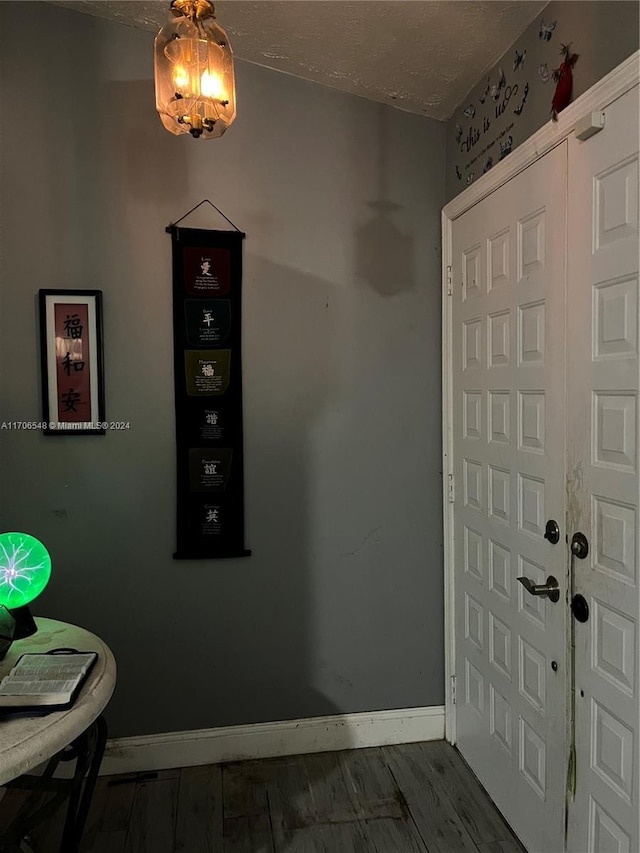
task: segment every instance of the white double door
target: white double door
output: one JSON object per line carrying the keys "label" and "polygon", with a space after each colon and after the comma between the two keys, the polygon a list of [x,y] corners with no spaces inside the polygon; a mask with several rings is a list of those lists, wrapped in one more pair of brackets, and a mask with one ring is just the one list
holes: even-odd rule
{"label": "white double door", "polygon": [[[640,849],[638,790],[639,737],[638,670],[640,583],[638,564],[638,318],[638,88],[607,107],[605,129],[584,143],[570,137],[452,223],[452,419],[455,492],[453,523],[456,706],[456,745],[531,853],[615,851],[637,853]],[[584,560],[570,555],[570,543],[576,531],[586,535],[590,551]],[[558,587],[559,596],[532,595],[517,578]],[[581,594],[588,608],[587,622],[576,621],[569,607],[572,593]],[[559,526],[559,541],[544,537],[551,520]],[[574,750],[576,774],[567,771]]]}

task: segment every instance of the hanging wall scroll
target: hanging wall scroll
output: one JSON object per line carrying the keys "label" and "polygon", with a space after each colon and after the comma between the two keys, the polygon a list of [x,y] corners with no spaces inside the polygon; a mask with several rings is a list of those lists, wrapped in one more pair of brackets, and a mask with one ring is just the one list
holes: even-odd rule
{"label": "hanging wall scroll", "polygon": [[179,228],[173,225],[167,228],[172,237],[173,262],[174,352],[177,471],[177,538],[176,559],[247,557],[251,552],[244,547],[244,499],[241,338],[242,232]]}

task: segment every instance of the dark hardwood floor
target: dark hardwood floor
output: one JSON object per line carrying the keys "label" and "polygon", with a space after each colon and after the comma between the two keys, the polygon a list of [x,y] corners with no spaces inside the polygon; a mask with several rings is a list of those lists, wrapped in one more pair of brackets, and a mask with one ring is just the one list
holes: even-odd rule
{"label": "dark hardwood floor", "polygon": [[[82,853],[370,853],[525,853],[458,753],[447,743],[441,741],[161,771],[146,779],[134,776],[100,778],[85,833]],[[32,833],[32,843],[36,853],[56,853],[62,815]],[[18,794],[9,792],[0,805],[0,820],[16,808]]]}

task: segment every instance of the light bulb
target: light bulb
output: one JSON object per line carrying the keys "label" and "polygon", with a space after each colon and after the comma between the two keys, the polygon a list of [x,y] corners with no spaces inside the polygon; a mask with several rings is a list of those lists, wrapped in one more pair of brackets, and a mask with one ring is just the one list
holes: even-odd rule
{"label": "light bulb", "polygon": [[175,67],[173,74],[173,81],[176,92],[182,92],[188,88],[190,80],[188,71],[182,66],[179,65]]}
{"label": "light bulb", "polygon": [[224,92],[221,79],[219,75],[205,70],[202,75],[201,80],[201,94],[206,97],[214,98],[224,100],[223,96]]}

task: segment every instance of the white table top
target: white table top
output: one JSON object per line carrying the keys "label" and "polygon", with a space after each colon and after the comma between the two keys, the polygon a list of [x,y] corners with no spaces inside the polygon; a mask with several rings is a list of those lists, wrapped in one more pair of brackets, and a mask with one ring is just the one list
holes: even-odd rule
{"label": "white table top", "polygon": [[56,648],[73,648],[79,651],[97,651],[99,655],[72,707],[67,710],[56,712],[40,717],[29,717],[0,721],[0,786],[41,764],[66,746],[85,730],[99,716],[111,697],[116,683],[116,664],[112,652],[100,638],[80,627],[50,619],[35,617],[39,632],[30,637],[16,641],[12,644],[4,660],[0,661],[0,678],[4,677],[22,654],[29,652],[43,653]]}

